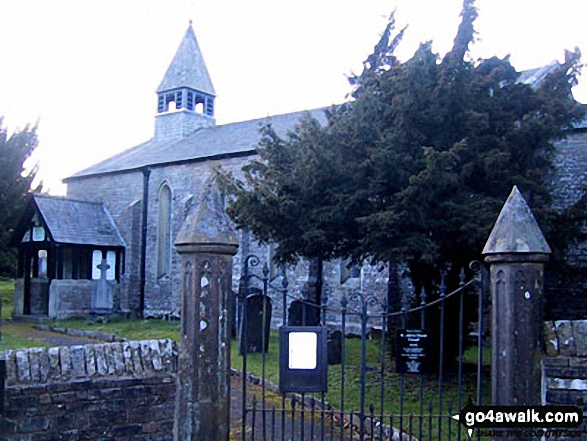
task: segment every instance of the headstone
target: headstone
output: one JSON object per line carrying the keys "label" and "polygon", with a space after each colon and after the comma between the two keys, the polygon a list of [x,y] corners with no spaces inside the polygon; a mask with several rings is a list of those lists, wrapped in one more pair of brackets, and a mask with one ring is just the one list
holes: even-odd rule
{"label": "headstone", "polygon": [[102,259],[101,264],[96,266],[100,273],[100,277],[94,286],[91,303],[91,312],[98,315],[107,315],[113,313],[113,287],[111,282],[107,281],[106,273],[111,266],[107,264],[106,259]]}
{"label": "headstone", "polygon": [[[246,322],[241,317],[240,328],[239,354],[259,352],[267,353],[269,344],[270,327],[272,310],[272,305],[270,297],[264,295],[261,291],[256,289],[256,292],[247,296],[245,301],[246,315]],[[245,348],[245,334],[246,336],[246,351]],[[263,338],[264,340],[264,350],[263,347]],[[265,334],[263,335],[263,329]]]}
{"label": "headstone", "polygon": [[288,326],[318,326],[320,323],[320,310],[319,306],[313,304],[306,300],[295,300],[291,302],[288,311]]}
{"label": "headstone", "polygon": [[329,365],[336,365],[342,363],[342,332],[338,330],[328,332],[327,343],[327,361]]}

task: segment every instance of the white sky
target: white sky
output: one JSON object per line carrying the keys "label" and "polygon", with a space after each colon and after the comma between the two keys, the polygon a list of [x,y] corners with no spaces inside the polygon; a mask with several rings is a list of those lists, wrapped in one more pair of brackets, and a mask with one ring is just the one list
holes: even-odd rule
{"label": "white sky", "polygon": [[[344,101],[349,89],[345,74],[361,71],[362,63],[378,40],[390,12],[397,6],[398,25],[410,24],[399,57],[407,60],[421,41],[434,40],[434,51],[444,54],[451,46],[458,24],[462,0],[123,0],[0,0],[0,115],[9,131],[38,121],[40,175],[52,194],[63,193],[62,178],[148,139],[153,135],[157,88],[184,34],[191,19],[217,94],[215,113],[219,124],[323,106]],[[476,0],[480,16],[476,23],[479,40],[472,48],[473,58],[511,55],[512,64],[519,70],[541,66],[555,59],[562,61],[565,49],[580,47],[587,55],[587,0]],[[577,99],[587,103],[587,78],[574,91]]]}

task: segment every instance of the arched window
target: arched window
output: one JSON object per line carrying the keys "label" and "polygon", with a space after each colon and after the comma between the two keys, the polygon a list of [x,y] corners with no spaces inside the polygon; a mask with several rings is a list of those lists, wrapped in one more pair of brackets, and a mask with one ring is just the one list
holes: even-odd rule
{"label": "arched window", "polygon": [[157,278],[161,278],[170,275],[171,253],[171,191],[168,185],[164,184],[159,191],[158,206],[157,242]]}

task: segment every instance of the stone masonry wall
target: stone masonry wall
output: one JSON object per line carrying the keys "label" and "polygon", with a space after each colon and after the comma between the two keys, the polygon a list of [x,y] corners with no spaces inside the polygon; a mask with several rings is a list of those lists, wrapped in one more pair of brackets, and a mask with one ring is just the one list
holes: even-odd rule
{"label": "stone masonry wall", "polygon": [[8,351],[0,355],[5,357],[7,366],[5,413],[0,416],[0,441],[85,440],[172,440],[175,399],[175,375],[177,371],[177,346],[170,340],[149,340],[143,341],[64,347],[42,348]]}
{"label": "stone masonry wall", "polygon": [[571,405],[580,404],[585,409],[587,402],[587,320],[561,320],[546,322],[544,328],[545,345],[546,355],[543,359],[543,404],[566,404]]}
{"label": "stone masonry wall", "polygon": [[[97,281],[89,280],[53,279],[50,286],[49,305],[49,318],[62,319],[79,316],[88,316],[91,312],[91,300]],[[114,281],[106,281],[111,285],[113,292],[113,296],[114,312],[120,312],[120,286]]]}
{"label": "stone masonry wall", "polygon": [[[172,194],[171,238],[176,237],[187,214],[198,202],[203,186],[213,176],[215,167],[220,166],[238,176],[242,174],[241,167],[254,156],[178,164],[152,168],[149,180],[147,235],[147,260],[145,294],[146,316],[179,316],[181,287],[180,280],[181,269],[179,256],[172,246],[170,275],[157,279],[157,231],[159,191],[163,185],[168,185]],[[68,182],[68,196],[84,200],[103,201],[114,219],[127,245],[125,260],[125,271],[121,278],[121,310],[131,309],[138,304],[141,221],[141,207],[143,176],[139,170],[124,173],[79,179]],[[555,197],[557,207],[563,207],[575,201],[580,195],[587,178],[587,131],[578,131],[557,145],[556,171],[550,179],[551,184],[556,188]],[[343,293],[347,295],[352,292],[381,297],[386,293],[386,269],[380,271],[375,267],[363,266],[360,278],[340,283],[340,262],[332,262],[325,266],[325,286],[329,288],[332,301],[338,303]],[[242,260],[250,251],[256,253],[263,262],[267,261],[270,249],[265,246],[258,247],[251,238],[241,232],[240,248],[233,261],[233,290],[237,292]],[[293,297],[299,296],[302,288],[307,279],[308,262],[302,262],[297,266],[288,268],[289,294]],[[573,254],[580,262],[587,263],[587,248],[581,248],[583,255],[578,252]],[[566,310],[576,310],[575,303]],[[563,317],[574,318],[563,312]],[[561,301],[561,305],[571,304]]]}

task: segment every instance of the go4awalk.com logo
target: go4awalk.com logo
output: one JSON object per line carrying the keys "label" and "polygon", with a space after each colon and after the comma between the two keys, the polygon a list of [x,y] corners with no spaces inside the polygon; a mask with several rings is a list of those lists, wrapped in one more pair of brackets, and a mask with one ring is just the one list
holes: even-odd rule
{"label": "go4awalk.com logo", "polygon": [[577,429],[583,421],[583,414],[580,408],[573,406],[476,406],[469,402],[458,414],[451,417],[467,428],[470,438],[473,433],[474,429],[516,429],[520,430],[535,429]]}

